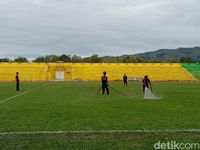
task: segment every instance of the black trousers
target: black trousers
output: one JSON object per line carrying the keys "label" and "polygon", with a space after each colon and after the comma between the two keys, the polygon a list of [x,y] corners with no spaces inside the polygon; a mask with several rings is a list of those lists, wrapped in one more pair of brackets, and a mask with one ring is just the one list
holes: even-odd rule
{"label": "black trousers", "polygon": [[19,84],[19,82],[16,82],[16,91],[20,91]]}
{"label": "black trousers", "polygon": [[104,96],[105,90],[105,88],[108,96],[109,94],[109,89],[107,85],[102,85],[102,91]]}
{"label": "black trousers", "polygon": [[124,81],[124,86],[127,86],[128,85],[127,81]]}

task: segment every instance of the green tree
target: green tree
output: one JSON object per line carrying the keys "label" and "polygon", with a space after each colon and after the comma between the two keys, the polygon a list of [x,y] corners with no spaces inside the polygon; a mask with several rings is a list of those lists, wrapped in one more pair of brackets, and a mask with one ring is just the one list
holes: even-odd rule
{"label": "green tree", "polygon": [[97,63],[101,62],[101,57],[100,57],[96,54],[93,55],[89,57],[83,58],[83,62]]}
{"label": "green tree", "polygon": [[96,53],[95,55],[93,55],[90,57],[91,61],[89,62],[94,63],[98,63],[102,60],[101,59]]}
{"label": "green tree", "polygon": [[7,57],[3,58],[0,58],[0,62],[8,62],[12,61],[8,58]]}
{"label": "green tree", "polygon": [[190,57],[181,57],[180,59],[180,63],[193,63],[194,62],[192,58]]}
{"label": "green tree", "polygon": [[75,55],[73,55],[71,59],[72,62],[82,62],[82,57]]}
{"label": "green tree", "polygon": [[18,57],[14,59],[14,62],[28,62],[28,59],[27,58],[22,56],[18,56]]}
{"label": "green tree", "polygon": [[177,63],[178,61],[174,59],[167,59],[162,62],[164,63]]}
{"label": "green tree", "polygon": [[62,54],[59,58],[59,61],[68,62],[72,61],[71,60],[71,56],[63,54],[63,56]]}
{"label": "green tree", "polygon": [[42,57],[38,57],[34,60],[32,61],[35,62],[46,62],[46,60],[44,56],[40,56]]}
{"label": "green tree", "polygon": [[56,55],[49,55],[45,56],[46,63],[47,62],[55,62],[59,61],[60,56]]}
{"label": "green tree", "polygon": [[144,61],[143,58],[139,57],[131,56],[124,56],[122,57],[120,62],[125,63],[140,63]]}

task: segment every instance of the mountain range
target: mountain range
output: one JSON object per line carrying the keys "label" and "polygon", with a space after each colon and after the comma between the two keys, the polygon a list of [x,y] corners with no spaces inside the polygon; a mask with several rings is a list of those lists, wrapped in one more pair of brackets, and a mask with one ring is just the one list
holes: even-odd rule
{"label": "mountain range", "polygon": [[183,57],[190,57],[194,60],[200,60],[200,47],[195,47],[191,48],[185,48],[169,49],[162,49],[154,51],[143,53],[136,54],[132,56],[136,56],[141,57],[147,60],[152,59],[162,60],[171,59],[178,60]]}

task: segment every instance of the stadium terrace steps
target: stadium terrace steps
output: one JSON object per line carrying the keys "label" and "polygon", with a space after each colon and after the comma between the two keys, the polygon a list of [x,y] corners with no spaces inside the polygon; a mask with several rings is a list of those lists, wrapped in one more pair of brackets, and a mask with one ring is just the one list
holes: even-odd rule
{"label": "stadium terrace steps", "polygon": [[0,81],[11,81],[15,80],[15,73],[20,71],[20,79],[26,81],[35,81],[42,80],[40,81],[51,80],[55,80],[55,71],[64,71],[64,80],[72,80],[79,79],[84,80],[99,81],[103,71],[106,71],[109,78],[109,80],[122,80],[123,73],[126,73],[129,78],[141,78],[145,75],[149,76],[151,80],[162,81],[193,81],[198,80],[189,72],[183,68],[181,64],[169,63],[171,64],[163,63],[151,63],[153,64],[147,63],[47,63],[49,64],[41,63],[0,63]]}
{"label": "stadium terrace steps", "polygon": [[192,74],[194,74],[192,75],[198,79],[200,79],[200,64],[190,63],[186,63],[181,65],[186,69]]}
{"label": "stadium terrace steps", "polygon": [[76,78],[80,78],[84,80],[100,80],[100,76],[101,76],[103,71],[106,71],[110,80],[122,80],[122,77],[125,72],[129,76],[127,77],[136,78],[141,78],[145,75],[148,75],[152,80],[165,81],[177,81],[196,80],[190,73],[183,68],[182,68],[181,64],[171,64],[155,63],[151,64],[147,63],[129,64],[120,63],[116,64],[110,64],[106,63],[98,64],[100,63],[94,64],[89,64],[85,63],[87,64],[74,64],[73,67],[73,77]]}
{"label": "stadium terrace steps", "polygon": [[0,80],[3,81],[14,81],[15,79],[16,72],[19,72],[20,74],[20,79],[24,81],[45,81],[46,79],[46,64],[42,63],[37,63],[39,64],[33,63],[0,63]]}

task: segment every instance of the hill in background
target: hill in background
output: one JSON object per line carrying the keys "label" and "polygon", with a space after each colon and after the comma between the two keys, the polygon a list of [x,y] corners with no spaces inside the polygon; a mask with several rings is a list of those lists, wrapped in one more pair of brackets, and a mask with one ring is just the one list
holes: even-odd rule
{"label": "hill in background", "polygon": [[[90,63],[102,63],[100,62],[109,63],[145,63],[143,62],[156,63],[162,62],[171,63],[175,62],[186,63],[191,63],[195,62],[200,61],[200,47],[196,47],[192,48],[188,48],[168,49],[162,49],[155,51],[131,55],[113,56],[100,56],[96,54],[92,55],[88,57],[83,57],[75,55],[70,56],[72,55],[65,54],[59,55],[51,54],[53,55],[40,56],[31,61],[35,62],[46,62],[44,63],[53,62],[69,62]],[[0,58],[0,62],[29,62],[28,58],[21,56],[18,57],[13,59],[5,58]]]}
{"label": "hill in background", "polygon": [[184,57],[190,57],[194,60],[200,60],[200,47],[196,47],[192,48],[186,48],[170,49],[162,49],[155,51],[143,53],[136,54],[132,56],[136,56],[141,57],[146,60],[151,59],[162,60],[171,59],[178,60]]}

